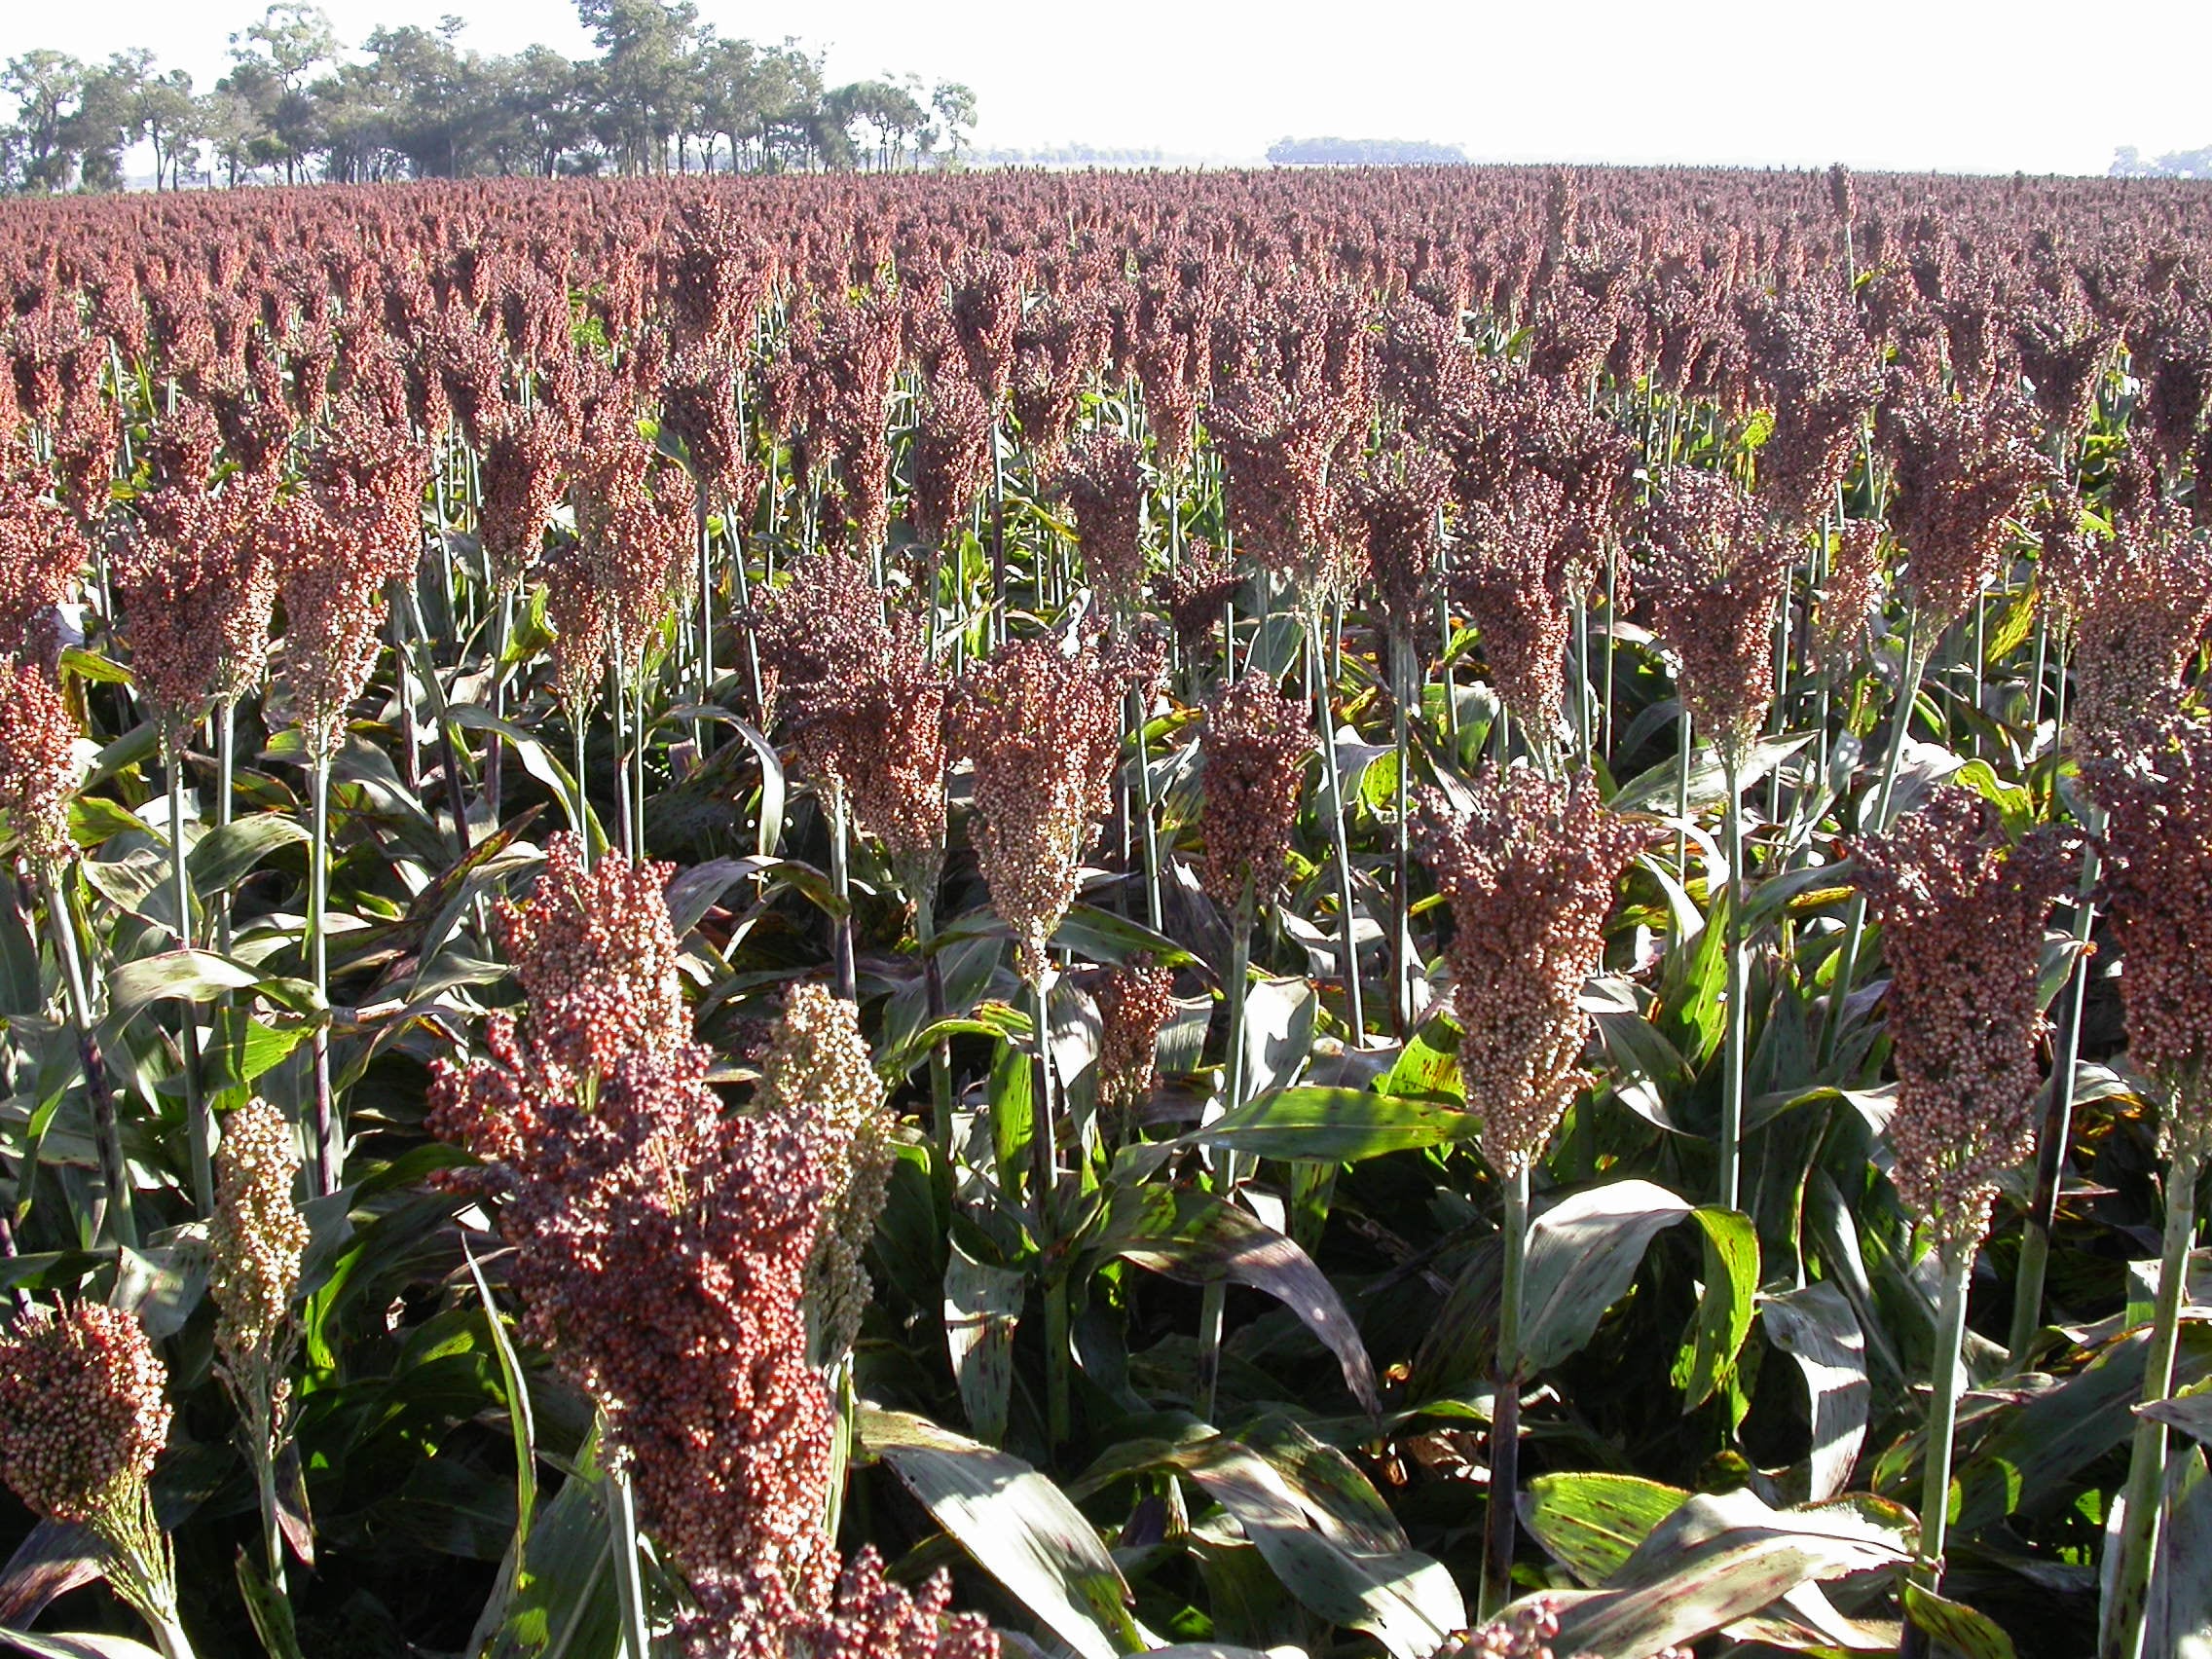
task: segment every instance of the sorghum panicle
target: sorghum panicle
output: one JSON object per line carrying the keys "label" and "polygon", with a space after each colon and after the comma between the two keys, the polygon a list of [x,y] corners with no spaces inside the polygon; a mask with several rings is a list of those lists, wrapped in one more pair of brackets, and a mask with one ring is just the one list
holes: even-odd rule
{"label": "sorghum panicle", "polygon": [[1500,775],[1493,766],[1476,782],[1470,810],[1456,815],[1436,793],[1424,793],[1416,819],[1417,848],[1451,909],[1455,931],[1446,951],[1455,982],[1453,1005],[1462,1032],[1458,1057],[1469,1110],[1481,1118],[1483,1154],[1502,1176],[1530,1165],[1588,1078],[1580,1065],[1592,1019],[1578,1005],[1584,983],[1603,964],[1604,927],[1619,879],[1648,836],[1644,824],[1604,808],[1588,774],[1563,785],[1522,768]]}
{"label": "sorghum panicle", "polygon": [[1087,574],[1110,603],[1119,608],[1131,607],[1141,598],[1147,568],[1142,533],[1145,484],[1140,447],[1132,440],[1105,427],[1084,433],[1075,443],[1065,467],[1054,477],[1051,488],[1072,512]]}
{"label": "sorghum panicle", "polygon": [[858,1010],[820,984],[801,984],[791,992],[761,1071],[756,1112],[789,1120],[808,1139],[823,1184],[820,1220],[806,1275],[812,1357],[826,1369],[836,1365],[852,1349],[871,1289],[862,1257],[883,1207],[893,1161],[891,1135],[894,1124],[858,1023]]}
{"label": "sorghum panicle", "polygon": [[0,723],[0,808],[33,865],[59,866],[76,852],[69,829],[68,804],[81,772],[74,754],[81,730],[62,688],[51,673],[16,657],[0,656],[0,708],[8,712]]}
{"label": "sorghum panicle", "polygon": [[2189,1124],[2166,1123],[2169,1135],[2179,1126],[2205,1132],[2202,1089],[2212,1052],[2212,980],[2204,972],[2203,943],[2212,925],[2212,721],[2198,716],[2172,721],[2137,754],[2098,756],[2083,764],[2092,794],[2107,812],[2103,899],[2125,969],[2120,980],[2130,1060],[2171,1092]]}
{"label": "sorghum panicle", "polygon": [[1878,616],[1886,596],[1887,562],[1882,524],[1871,519],[1846,519],[1830,539],[1826,583],[1820,595],[1809,646],[1810,661],[1824,670],[1845,671],[1862,655],[1870,628]]}
{"label": "sorghum panicle", "polygon": [[1204,838],[1199,876],[1208,895],[1225,912],[1235,909],[1248,883],[1255,901],[1270,901],[1282,878],[1308,763],[1315,752],[1312,722],[1304,701],[1283,696],[1266,675],[1248,674],[1222,689],[1208,709],[1200,738]]}
{"label": "sorghum panicle", "polygon": [[1138,953],[1124,963],[1101,969],[1087,985],[1100,1014],[1101,1031],[1096,1091],[1099,1108],[1111,1124],[1125,1132],[1134,1128],[1136,1115],[1158,1086],[1157,1061],[1159,1035],[1175,1012],[1172,970],[1156,965],[1149,953]]}
{"label": "sorghum panicle", "polygon": [[1714,473],[1677,468],[1665,477],[1650,505],[1647,594],[1658,633],[1678,658],[1680,689],[1701,732],[1740,764],[1767,713],[1773,690],[1775,619],[1788,580],[1792,549],[1788,537],[1770,528],[1757,504],[1733,479]]}
{"label": "sorghum panicle", "polygon": [[2072,862],[2068,843],[2046,828],[2013,843],[1994,807],[1969,790],[1946,784],[1886,832],[1856,842],[1861,886],[1879,924],[1889,972],[1888,1021],[1899,1098],[1890,1125],[1894,1184],[1910,1212],[1927,1220],[1937,1242],[1972,1246],[1985,1235],[1998,1178],[2031,1151],[2041,1084],[2034,1046],[2043,1023],[2036,994],[2044,923]]}
{"label": "sorghum panicle", "polygon": [[1069,656],[1054,639],[1039,636],[1014,641],[972,667],[955,686],[948,712],[953,752],[972,762],[977,823],[972,838],[994,906],[1014,937],[1018,968],[1025,978],[1040,981],[1049,968],[1045,947],[1076,896],[1080,860],[1092,843],[1111,803],[1112,775],[1121,745],[1121,683],[1088,644]]}
{"label": "sorghum panicle", "polygon": [[2131,729],[2156,730],[2172,717],[2187,670],[2212,619],[2212,530],[2192,530],[2185,508],[2155,502],[2139,513],[2116,514],[2116,535],[2083,590],[2082,608],[2074,620],[2074,669],[2078,693],[2069,717],[2090,746],[2118,745]]}
{"label": "sorghum panicle", "polygon": [[172,1415],[166,1395],[166,1370],[135,1314],[96,1303],[77,1302],[53,1309],[34,1308],[18,1316],[0,1339],[0,1476],[33,1512],[55,1520],[86,1524],[98,1532],[106,1522],[136,1502],[167,1439]]}
{"label": "sorghum panicle", "polygon": [[1562,721],[1566,653],[1570,628],[1567,601],[1560,586],[1558,551],[1567,514],[1566,497],[1557,482],[1540,472],[1524,472],[1509,478],[1493,498],[1472,502],[1467,509],[1450,581],[1454,601],[1477,630],[1491,677],[1502,701],[1539,752],[1555,746]]}

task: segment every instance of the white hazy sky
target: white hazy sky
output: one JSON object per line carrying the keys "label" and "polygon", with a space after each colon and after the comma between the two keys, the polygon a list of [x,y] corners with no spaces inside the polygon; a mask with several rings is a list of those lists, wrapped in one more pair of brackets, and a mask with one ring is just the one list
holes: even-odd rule
{"label": "white hazy sky", "polygon": [[[1479,160],[1714,163],[2006,171],[2103,172],[2117,144],[2135,144],[2147,155],[2212,144],[2212,5],[2202,0],[2140,0],[2123,11],[2063,12],[2049,0],[1855,0],[1851,5],[1660,6],[1649,0],[1481,0],[1323,8],[1303,0],[1261,6],[1192,0],[1112,0],[1112,4],[977,0],[924,7],[911,0],[852,0],[805,9],[699,0],[701,15],[727,35],[826,47],[832,81],[902,70],[967,81],[978,93],[980,143],[1024,148],[1073,141],[1247,159],[1285,133],[1456,141]],[[227,35],[259,14],[253,0],[0,0],[0,58],[38,45],[92,57],[139,44],[206,82],[224,69]],[[537,0],[324,0],[342,39],[355,44],[377,23],[433,23],[447,11],[468,18],[464,43],[494,53],[540,41],[579,56],[590,49],[569,6]]]}

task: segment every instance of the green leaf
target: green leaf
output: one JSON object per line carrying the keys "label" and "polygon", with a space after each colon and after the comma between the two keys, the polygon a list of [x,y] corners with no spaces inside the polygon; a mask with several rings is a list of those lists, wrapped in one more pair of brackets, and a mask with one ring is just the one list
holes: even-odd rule
{"label": "green leaf", "polygon": [[287,815],[265,811],[212,829],[192,846],[187,858],[187,870],[196,892],[203,898],[234,886],[263,859],[283,846],[305,843],[311,839],[309,831]]}
{"label": "green leaf", "polygon": [[[2131,1435],[2143,1382],[2149,1329],[2139,1327],[2114,1340],[2085,1367],[2058,1386],[2040,1391],[1997,1419],[1993,1428],[1956,1467],[1959,1511],[1953,1525],[1970,1533],[2022,1508],[2049,1503],[2065,1497],[2074,1476]],[[2212,1332],[2196,1321],[2184,1321],[2179,1334],[2175,1382],[2185,1386],[2212,1376]]]}
{"label": "green leaf", "polygon": [[[1674,812],[1678,782],[1678,761],[1669,758],[1621,786],[1608,804],[1618,812]],[[1805,732],[1765,738],[1754,744],[1738,780],[1741,789],[1748,791],[1813,739],[1815,733]],[[1717,755],[1709,745],[1696,751],[1690,770],[1688,797],[1691,813],[1718,804],[1726,794],[1726,775]]]}
{"label": "green leaf", "polygon": [[505,1327],[505,1323],[479,1263],[463,1238],[462,1254],[482,1306],[498,1362],[509,1410],[510,1428],[516,1464],[516,1521],[512,1550],[517,1557],[526,1554],[537,1499],[535,1422],[528,1382]]}
{"label": "green leaf", "polygon": [[1092,1526],[1057,1487],[1023,1460],[959,1436],[920,1417],[863,1403],[858,1411],[857,1437],[867,1455],[884,1462],[949,1534],[1009,1595],[1084,1659],[1105,1659],[1144,1650],[1146,1644],[1128,1610],[1129,1590]]}
{"label": "green leaf", "polygon": [[1141,953],[1149,953],[1159,966],[1174,968],[1189,965],[1197,961],[1190,951],[1172,940],[1137,922],[1079,902],[1071,905],[1051,942],[1094,963],[1116,964]]}
{"label": "green leaf", "polygon": [[198,1003],[211,1002],[224,993],[250,990],[297,1010],[315,1010],[316,996],[313,986],[306,981],[268,976],[244,963],[203,950],[178,950],[119,965],[108,977],[109,1022],[120,1031],[156,1000],[180,1000]]}
{"label": "green leaf", "polygon": [[1691,1212],[1702,1230],[1704,1249],[1704,1286],[1696,1316],[1696,1339],[1689,1385],[1685,1392],[1685,1409],[1694,1409],[1713,1395],[1733,1374],[1736,1358],[1751,1329],[1761,1260],[1755,1226],[1748,1215],[1709,1205]]}
{"label": "green leaf", "polygon": [[2017,1659],[2011,1640],[1999,1625],[1974,1608],[1950,1600],[1908,1580],[1901,1589],[1904,1611],[1912,1623],[1965,1659]]}
{"label": "green leaf", "polygon": [[2200,1442],[2212,1445],[2212,1389],[2200,1384],[2166,1399],[2144,1403],[2135,1408],[2139,1414],[2179,1429]]}
{"label": "green leaf", "polygon": [[1350,1088],[1293,1087],[1264,1092],[1205,1126],[1180,1138],[1179,1144],[1223,1147],[1269,1160],[1350,1162],[1401,1151],[1443,1145],[1479,1136],[1481,1121],[1462,1108]]}
{"label": "green leaf", "polygon": [[489,1659],[614,1659],[620,1649],[620,1614],[611,1559],[611,1536],[606,1511],[607,1481],[598,1466],[596,1426],[580,1452],[575,1467],[553,1499],[542,1507],[518,1571],[510,1556],[466,1650]]}
{"label": "green leaf", "polygon": [[777,856],[783,840],[788,808],[788,780],[781,758],[772,743],[756,727],[742,720],[731,720],[731,725],[753,751],[761,767],[762,779],[759,816],[756,831],[756,855],[766,860]]}
{"label": "green leaf", "polygon": [[1782,1295],[1761,1299],[1758,1311],[1768,1340],[1796,1362],[1809,1388],[1812,1434],[1808,1496],[1816,1502],[1836,1496],[1848,1487],[1867,1428],[1869,1394],[1863,1333],[1843,1290],[1831,1280],[1823,1280]]}
{"label": "green leaf", "polygon": [[68,805],[70,840],[81,849],[96,848],[121,834],[150,834],[149,827],[135,815],[108,797],[81,793],[71,798]]}
{"label": "green leaf", "polygon": [[1653,1529],[1603,1590],[1574,1600],[1561,1611],[1557,1651],[1641,1655],[1698,1641],[1818,1580],[1904,1565],[1910,1558],[1899,1524],[1884,1524],[1848,1505],[1776,1512],[1747,1489],[1728,1493],[1693,1493]]}
{"label": "green leaf", "polygon": [[1649,1182],[1634,1178],[1575,1193],[1537,1217],[1530,1228],[1522,1295],[1522,1375],[1532,1375],[1577,1351],[1590,1338],[1607,1310],[1628,1290],[1653,1235],[1694,1212],[1687,1200]]}
{"label": "green leaf", "polygon": [[1429,1019],[1409,1039],[1387,1071],[1373,1086],[1380,1095],[1464,1100],[1464,1088],[1458,1066],[1458,1031],[1447,1017],[1438,1015]]}
{"label": "green leaf", "polygon": [[236,1556],[236,1573],[240,1595],[256,1636],[270,1659],[302,1659],[292,1609],[288,1601],[241,1547]]}
{"label": "green leaf", "polygon": [[1352,1529],[1325,1493],[1245,1444],[1227,1436],[1202,1431],[1188,1440],[1121,1440],[1092,1465],[1075,1490],[1086,1493],[1132,1474],[1164,1467],[1187,1476],[1225,1507],[1263,1554],[1285,1591],[1328,1622],[1369,1631],[1398,1659],[1427,1659],[1466,1619],[1466,1609],[1451,1574],[1435,1560],[1410,1548],[1400,1531],[1381,1539]]}
{"label": "green leaf", "polygon": [[1099,1232],[1086,1242],[1088,1259],[1121,1258],[1183,1282],[1202,1284],[1224,1279],[1263,1291],[1283,1303],[1338,1357],[1347,1388],[1371,1415],[1381,1414],[1374,1368],[1350,1315],[1333,1284],[1297,1244],[1251,1215],[1208,1194],[1152,1186],[1123,1187],[1112,1192]]}
{"label": "green leaf", "polygon": [[973,1261],[956,1240],[951,1242],[943,1288],[945,1335],[963,1405],[972,1429],[987,1444],[999,1445],[1005,1437],[1014,1380],[1013,1346],[1026,1288],[1026,1276],[1020,1272]]}
{"label": "green leaf", "polygon": [[65,673],[73,674],[89,682],[103,683],[131,684],[135,682],[132,671],[127,666],[77,646],[67,646],[60,653],[59,667]]}
{"label": "green leaf", "polygon": [[1647,1535],[1691,1494],[1679,1489],[1626,1474],[1591,1472],[1542,1475],[1529,1480],[1518,1503],[1522,1522],[1544,1548],[1581,1583],[1594,1588],[1621,1567]]}

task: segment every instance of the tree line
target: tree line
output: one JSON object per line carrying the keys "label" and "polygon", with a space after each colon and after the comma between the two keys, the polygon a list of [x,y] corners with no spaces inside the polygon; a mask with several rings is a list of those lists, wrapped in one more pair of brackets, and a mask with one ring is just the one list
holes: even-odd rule
{"label": "tree line", "polygon": [[1432,142],[1396,139],[1349,139],[1330,136],[1300,138],[1285,136],[1269,147],[1267,161],[1279,166],[1413,166],[1466,165],[1469,159],[1458,146]]}
{"label": "tree line", "polygon": [[575,0],[600,55],[576,60],[543,45],[491,56],[459,45],[462,20],[375,29],[355,52],[345,49],[325,13],[306,0],[280,0],[230,39],[231,69],[203,91],[184,68],[163,68],[147,49],[121,50],[99,64],[43,48],[7,59],[0,83],[16,113],[0,132],[0,187],[24,194],[124,188],[127,157],[141,144],[151,153],[155,189],[274,181],[371,182],[404,178],[868,167],[883,169],[958,164],[976,117],[976,97],[966,85],[904,74],[827,86],[821,58],[791,38],[773,46],[725,37],[700,20],[691,0]]}

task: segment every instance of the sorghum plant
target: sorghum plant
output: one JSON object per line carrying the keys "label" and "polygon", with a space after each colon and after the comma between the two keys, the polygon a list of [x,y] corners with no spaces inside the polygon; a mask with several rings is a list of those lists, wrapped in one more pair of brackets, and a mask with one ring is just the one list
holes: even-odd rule
{"label": "sorghum plant", "polygon": [[1506,1601],[1515,1534],[1520,1387],[1519,1303],[1528,1232],[1530,1167],[1587,1078],[1580,1063],[1592,1025],[1579,1001],[1584,981],[1602,966],[1604,929],[1621,874],[1646,838],[1645,826],[1603,807],[1588,776],[1564,785],[1527,771],[1491,772],[1477,782],[1470,810],[1456,815],[1436,795],[1423,796],[1417,845],[1453,915],[1454,931],[1446,952],[1454,980],[1454,1010],[1461,1028],[1459,1067],[1469,1111],[1480,1117],[1483,1154],[1504,1186],[1504,1257],[1492,1431],[1492,1495],[1485,1537],[1484,1606],[1493,1609]]}
{"label": "sorghum plant", "polygon": [[2068,872],[2069,849],[2057,832],[2041,829],[2017,843],[2008,835],[1994,807],[1964,788],[1946,786],[1889,830],[1857,843],[1861,882],[1880,924],[1889,972],[1889,1029],[1899,1085],[1889,1134],[1894,1156],[1891,1180],[1939,1261],[1941,1287],[1936,1322],[1936,1364],[1925,1465],[1921,1571],[1932,1589],[1940,1583],[1969,1273],[1989,1225],[1999,1176],[2019,1164],[2032,1148],[2039,1083],[2033,1045],[2041,1028],[2037,976],[2045,921]]}

